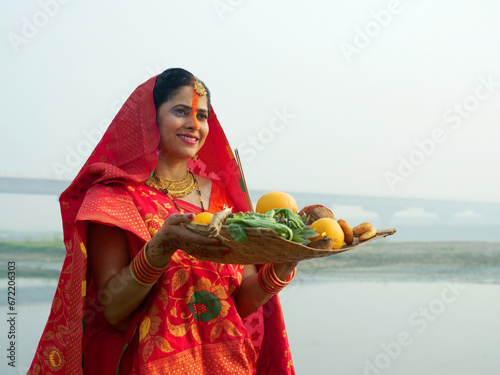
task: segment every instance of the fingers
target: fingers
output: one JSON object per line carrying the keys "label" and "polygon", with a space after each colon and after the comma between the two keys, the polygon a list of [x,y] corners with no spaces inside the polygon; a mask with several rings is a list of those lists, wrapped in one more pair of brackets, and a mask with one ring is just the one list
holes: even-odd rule
{"label": "fingers", "polygon": [[185,214],[170,214],[167,218],[162,229],[163,234],[163,238],[168,240],[168,242],[174,242],[176,247],[184,250],[194,257],[207,258],[205,259],[218,258],[222,259],[229,253],[230,249],[222,243],[219,239],[208,237],[192,231],[182,225],[191,222],[195,216],[192,212]]}
{"label": "fingers", "polygon": [[224,251],[229,250],[231,249],[218,240],[216,239],[210,238],[207,240],[211,240],[208,242],[204,242],[200,244],[201,247],[212,250],[220,250]]}
{"label": "fingers", "polygon": [[176,225],[188,223],[192,221],[194,219],[195,215],[192,213],[189,213],[185,214],[173,214],[169,215],[165,221],[167,224],[172,225]]}
{"label": "fingers", "polygon": [[195,244],[210,245],[220,245],[221,243],[218,239],[205,236],[190,230],[183,225],[189,223],[193,220],[195,215],[192,213],[185,214],[172,214],[167,217],[162,227],[155,236],[159,236],[162,240],[171,242],[179,246],[183,242],[194,242]]}
{"label": "fingers", "polygon": [[224,258],[225,255],[229,254],[230,250],[228,247],[221,245],[208,245],[192,244],[184,249],[188,253],[196,258],[215,259],[220,258]]}

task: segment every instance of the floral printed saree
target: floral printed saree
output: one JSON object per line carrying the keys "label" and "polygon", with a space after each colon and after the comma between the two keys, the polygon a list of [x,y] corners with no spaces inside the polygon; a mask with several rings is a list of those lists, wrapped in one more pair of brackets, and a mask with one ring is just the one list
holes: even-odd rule
{"label": "floral printed saree", "polygon": [[[152,78],[137,88],[130,96],[73,182],[60,197],[65,243],[67,252],[47,323],[28,374],[201,374],[294,374],[279,298],[274,297],[246,319],[240,319],[233,299],[241,282],[243,266],[219,264],[195,259],[180,249],[175,253],[167,269],[143,303],[130,319],[126,333],[115,330],[109,326],[102,315],[102,307],[111,297],[96,291],[87,269],[87,229],[89,221],[120,227],[125,231],[131,259],[156,232],[168,215],[177,211],[171,201],[161,193],[143,185],[157,164],[159,139],[152,91],[156,81]],[[209,135],[196,161],[190,161],[189,167],[194,173],[213,179],[209,210],[214,212],[229,204],[236,212],[249,210],[238,167],[221,126],[212,110],[209,119]],[[199,208],[180,201],[185,212],[198,212]]]}

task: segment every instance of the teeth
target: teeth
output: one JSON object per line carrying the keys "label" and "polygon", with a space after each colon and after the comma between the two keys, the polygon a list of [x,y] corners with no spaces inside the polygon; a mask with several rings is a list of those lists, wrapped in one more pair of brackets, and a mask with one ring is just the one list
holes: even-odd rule
{"label": "teeth", "polygon": [[180,135],[177,137],[191,141],[196,140],[196,138],[192,137],[185,136],[181,135]]}

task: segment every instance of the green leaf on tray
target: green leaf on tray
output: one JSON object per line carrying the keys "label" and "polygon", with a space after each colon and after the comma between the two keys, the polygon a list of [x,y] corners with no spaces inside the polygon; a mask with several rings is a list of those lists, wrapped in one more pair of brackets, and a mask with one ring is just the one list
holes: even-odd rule
{"label": "green leaf on tray", "polygon": [[306,216],[301,216],[291,210],[283,207],[282,209],[270,210],[265,214],[252,212],[244,213],[238,213],[227,219],[225,223],[229,226],[230,233],[234,240],[240,242],[244,242],[248,241],[244,228],[247,227],[254,227],[269,228],[274,230],[284,239],[299,243],[306,245],[310,242],[309,238],[316,236],[318,234],[311,228],[305,226]]}
{"label": "green leaf on tray", "polygon": [[230,222],[229,227],[230,233],[234,240],[243,243],[248,241],[245,231],[243,226],[232,223],[232,225]]}

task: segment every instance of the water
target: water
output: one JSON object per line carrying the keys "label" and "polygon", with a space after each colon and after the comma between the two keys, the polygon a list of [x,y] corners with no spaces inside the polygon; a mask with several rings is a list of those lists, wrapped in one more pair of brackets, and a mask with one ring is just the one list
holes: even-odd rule
{"label": "water", "polygon": [[[0,369],[2,369],[2,374],[9,375],[26,374],[34,355],[35,350],[39,341],[49,314],[51,302],[40,302],[38,303],[19,304],[16,309],[17,313],[16,320],[16,367],[13,368],[7,365],[8,359],[2,354],[0,358]],[[7,316],[8,311],[7,306],[0,306],[0,313],[2,318]],[[8,328],[6,323],[6,319],[2,319],[1,330],[2,334],[8,332]],[[7,333],[2,338],[2,347],[8,347]]]}
{"label": "water", "polygon": [[[4,354],[0,357],[0,369],[2,369],[2,374],[26,374],[33,357],[35,350],[42,333],[49,314],[51,303],[57,284],[57,280],[42,279],[34,278],[29,279],[25,278],[18,278],[16,281],[16,302],[15,307],[16,333],[16,369],[7,365],[8,360]],[[2,317],[0,327],[2,347],[8,347],[10,340],[7,339],[7,334],[9,330],[7,323],[8,314],[10,311],[7,302],[7,283],[5,279],[0,279],[0,316]]]}
{"label": "water", "polygon": [[338,374],[343,375],[394,375],[415,374],[438,375],[468,375],[472,374],[497,375],[500,371],[500,326],[497,319],[500,314],[500,285],[488,285],[441,282],[430,283],[398,282],[355,282],[331,280],[320,282],[305,282],[282,292],[282,299],[290,344],[297,374],[316,375]]}
{"label": "water", "polygon": [[[294,363],[298,374],[314,375],[347,374],[371,375],[378,374],[396,375],[419,373],[430,375],[468,375],[477,371],[483,375],[497,375],[500,368],[500,326],[497,319],[500,314],[500,285],[441,282],[369,282],[332,279],[320,280],[299,278],[283,291],[281,296]],[[50,309],[50,302],[36,303],[22,303],[17,306],[18,316],[18,368],[14,370],[8,367],[2,357],[0,364],[4,374],[26,373]],[[48,284],[39,280],[39,285],[23,286],[37,290],[48,300],[53,297]],[[0,309],[1,316],[6,316],[7,307],[3,305]]]}
{"label": "water", "polygon": [[417,281],[424,282],[446,280],[452,280],[471,283],[489,283],[500,284],[500,242],[481,242],[467,241],[453,242],[449,241],[435,242],[396,242],[389,239],[383,239],[369,245],[330,257],[304,261],[300,263],[300,269],[310,277],[321,278],[325,277],[346,280],[375,281]]}
{"label": "water", "polygon": [[[428,375],[467,374],[497,375],[500,371],[500,326],[498,322],[500,311],[500,242],[398,242],[387,239],[335,256],[301,262],[296,280],[281,293],[281,297],[295,366],[298,374],[342,374],[379,375],[424,373]],[[17,369],[8,368],[5,355],[0,358],[2,374],[25,374],[31,361],[50,309],[50,305],[57,283],[56,279],[19,277],[16,281],[17,343]],[[26,258],[15,263],[27,272],[33,268],[48,272],[60,269],[63,259],[34,262]],[[0,279],[0,315],[7,317],[7,279]],[[5,317],[1,323],[2,347],[7,344],[8,327]],[[16,256],[3,254],[0,266],[5,269],[6,260]]]}

